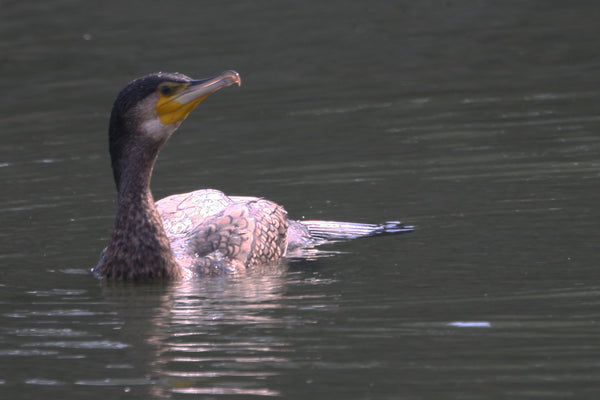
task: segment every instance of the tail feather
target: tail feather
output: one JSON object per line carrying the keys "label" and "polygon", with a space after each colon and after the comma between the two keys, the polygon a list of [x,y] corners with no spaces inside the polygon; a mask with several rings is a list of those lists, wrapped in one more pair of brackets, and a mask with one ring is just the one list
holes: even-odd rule
{"label": "tail feather", "polygon": [[389,235],[409,232],[413,231],[413,226],[405,226],[401,221],[390,221],[380,224],[370,224],[346,222],[310,220],[308,221],[298,221],[307,228],[312,238],[321,241],[345,240],[366,237]]}

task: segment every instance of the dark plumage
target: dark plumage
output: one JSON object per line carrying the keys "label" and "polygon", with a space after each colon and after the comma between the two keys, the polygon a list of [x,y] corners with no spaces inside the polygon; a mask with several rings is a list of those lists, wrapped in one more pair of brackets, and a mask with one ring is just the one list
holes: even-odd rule
{"label": "dark plumage", "polygon": [[302,254],[302,250],[330,241],[360,237],[408,232],[413,229],[397,222],[378,225],[325,221],[296,221],[288,219],[286,211],[280,206],[267,200],[251,197],[227,196],[219,191],[210,189],[170,196],[155,204],[150,188],[152,170],[160,149],[196,105],[210,94],[224,87],[242,82],[235,71],[227,71],[214,77],[202,80],[194,80],[182,74],[157,73],[135,80],[120,92],[113,106],[109,129],[109,144],[113,173],[118,193],[118,207],[114,229],[109,242],[93,272],[96,276],[119,280],[174,279],[205,275],[216,275],[239,272],[249,267],[273,263],[286,256]]}

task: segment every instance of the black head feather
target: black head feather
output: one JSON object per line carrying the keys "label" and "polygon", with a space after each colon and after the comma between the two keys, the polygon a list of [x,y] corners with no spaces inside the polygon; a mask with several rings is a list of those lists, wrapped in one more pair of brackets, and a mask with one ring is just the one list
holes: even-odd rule
{"label": "black head feather", "polygon": [[191,81],[192,79],[183,74],[175,73],[167,73],[159,72],[136,79],[129,83],[118,95],[114,103],[112,111],[112,115],[117,114],[125,114],[129,109],[149,95],[157,90],[159,84],[167,81],[172,82],[178,82],[183,83]]}

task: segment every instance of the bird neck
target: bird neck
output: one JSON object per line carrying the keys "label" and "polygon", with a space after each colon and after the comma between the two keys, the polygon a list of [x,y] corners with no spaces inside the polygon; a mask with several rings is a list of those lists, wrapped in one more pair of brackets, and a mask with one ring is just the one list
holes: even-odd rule
{"label": "bird neck", "polygon": [[114,229],[108,246],[97,268],[100,275],[108,278],[134,280],[142,280],[154,278],[176,278],[181,274],[180,267],[176,262],[167,236],[163,227],[161,218],[155,206],[153,197],[150,190],[150,180],[157,152],[151,157],[147,157],[148,153],[140,152],[145,157],[137,157],[134,150],[125,156],[130,158],[124,162],[116,163],[127,166],[114,175],[120,177],[117,181],[118,195],[118,207]]}

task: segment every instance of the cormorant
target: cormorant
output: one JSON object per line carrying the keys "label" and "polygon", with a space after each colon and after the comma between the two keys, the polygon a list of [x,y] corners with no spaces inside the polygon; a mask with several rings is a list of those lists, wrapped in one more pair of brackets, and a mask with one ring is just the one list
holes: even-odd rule
{"label": "cormorant", "polygon": [[310,248],[329,241],[412,231],[412,228],[396,221],[378,225],[327,221],[297,221],[289,219],[283,207],[264,199],[252,197],[228,196],[217,190],[208,189],[170,196],[155,203],[150,188],[152,171],[160,149],[193,109],[208,96],[220,89],[234,84],[241,85],[241,79],[236,71],[226,71],[209,79],[194,80],[180,73],[156,73],[134,80],[121,91],[113,105],[109,129],[109,145],[113,174],[118,193],[118,207],[114,229],[109,242],[93,271],[96,276],[118,280],[176,279],[188,277],[234,273],[250,267],[276,262],[300,249]]}

